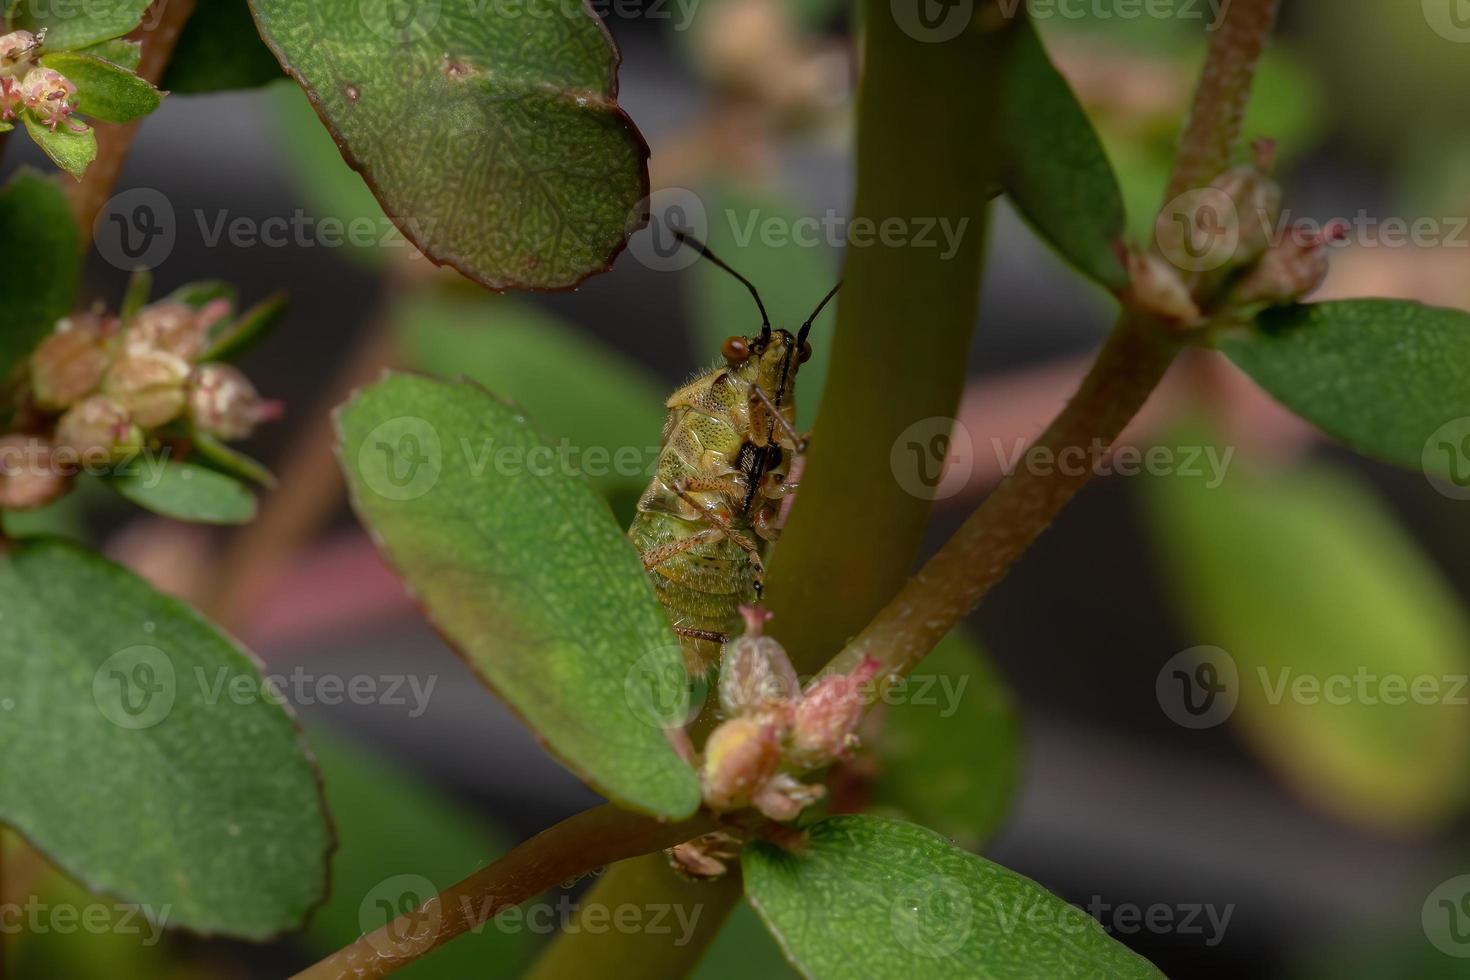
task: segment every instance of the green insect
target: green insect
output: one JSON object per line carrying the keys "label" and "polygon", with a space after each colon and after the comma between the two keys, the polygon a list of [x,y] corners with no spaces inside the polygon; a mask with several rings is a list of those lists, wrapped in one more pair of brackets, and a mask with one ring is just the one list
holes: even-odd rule
{"label": "green insect", "polygon": [[795,385],[800,366],[812,355],[807,336],[815,319],[841,286],[840,281],[822,300],[794,336],[784,329],[773,329],[756,287],[689,234],[675,230],[675,236],[745,285],[755,300],[763,324],[755,336],[731,336],[722,345],[723,362],[677,389],[666,402],[668,413],[653,481],[640,499],[629,534],[678,635],[687,668],[692,676],[703,676],[719,659],[722,646],[740,624],[740,606],[760,600],[767,544],[779,537],[782,500],[797,489],[788,479],[794,459],[806,450],[806,439],[795,430]]}

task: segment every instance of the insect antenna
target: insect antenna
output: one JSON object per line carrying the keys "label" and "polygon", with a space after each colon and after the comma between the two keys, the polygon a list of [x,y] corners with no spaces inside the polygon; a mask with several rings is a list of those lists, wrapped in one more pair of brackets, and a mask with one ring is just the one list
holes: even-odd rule
{"label": "insect antenna", "polygon": [[840,279],[819,303],[809,317],[804,321],[799,330],[796,343],[798,350],[807,337],[815,320],[819,317],[824,308],[834,297],[843,285]]}
{"label": "insect antenna", "polygon": [[772,329],[766,309],[754,284],[717,256],[701,241],[685,230],[678,228],[670,228],[677,240],[694,249],[717,266],[730,274],[748,289],[754,299],[762,317],[762,340],[769,340]]}

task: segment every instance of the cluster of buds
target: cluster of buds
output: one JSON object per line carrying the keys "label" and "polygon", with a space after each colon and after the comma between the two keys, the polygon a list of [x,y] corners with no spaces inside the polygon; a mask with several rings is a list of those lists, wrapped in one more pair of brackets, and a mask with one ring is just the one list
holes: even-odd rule
{"label": "cluster of buds", "polygon": [[1284,207],[1281,187],[1269,176],[1274,167],[1275,144],[1263,140],[1254,144],[1254,162],[1224,172],[1206,190],[1183,195],[1161,213],[1156,230],[1158,253],[1131,252],[1126,258],[1131,283],[1124,297],[1130,306],[1186,328],[1197,328],[1215,320],[1230,319],[1266,306],[1297,303],[1320,287],[1328,274],[1328,247],[1341,238],[1345,229],[1338,224],[1320,231],[1302,224],[1279,229]]}
{"label": "cluster of buds", "polygon": [[879,663],[869,658],[849,674],[831,674],[815,681],[802,691],[791,663],[780,643],[762,633],[767,612],[748,608],[743,610],[748,625],[744,635],[732,641],[725,651],[719,682],[719,701],[726,718],[709,736],[704,748],[701,776],[704,800],[712,810],[725,811],[753,807],[774,821],[790,821],[825,794],[822,786],[803,783],[799,777],[850,756],[857,743],[856,731],[865,707],[864,691],[877,675]]}
{"label": "cluster of buds", "polygon": [[164,300],[140,309],[125,321],[97,310],[64,318],[31,355],[29,363],[29,435],[12,437],[34,445],[46,431],[45,460],[31,459],[26,466],[13,465],[0,474],[0,508],[21,509],[44,505],[64,493],[67,486],[61,459],[106,469],[126,462],[157,441],[206,437],[225,441],[248,437],[259,423],[279,416],[279,404],[263,400],[242,372],[226,364],[201,360],[207,356],[211,331],[230,313],[229,301],[217,300],[198,308],[172,300]]}
{"label": "cluster of buds", "polygon": [[85,132],[88,128],[85,124],[69,119],[76,108],[77,88],[71,81],[58,71],[39,65],[37,60],[45,35],[44,29],[38,36],[22,29],[0,36],[0,120],[11,121],[23,110],[29,110],[36,120],[54,131],[63,123],[74,132]]}

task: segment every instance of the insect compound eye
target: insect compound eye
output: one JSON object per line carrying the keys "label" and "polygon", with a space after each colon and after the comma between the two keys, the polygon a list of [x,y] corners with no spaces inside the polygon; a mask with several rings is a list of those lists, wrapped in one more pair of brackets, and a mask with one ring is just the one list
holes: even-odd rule
{"label": "insect compound eye", "polygon": [[750,349],[745,337],[733,336],[726,339],[722,346],[722,352],[725,359],[732,364],[744,362],[750,356]]}
{"label": "insect compound eye", "polygon": [[805,363],[812,357],[812,349],[809,342],[803,341],[799,354],[799,363]]}

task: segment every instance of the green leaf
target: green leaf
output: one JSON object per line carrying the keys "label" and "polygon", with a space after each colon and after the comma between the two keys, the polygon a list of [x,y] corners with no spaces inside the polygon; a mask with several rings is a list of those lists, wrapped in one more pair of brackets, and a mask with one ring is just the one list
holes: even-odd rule
{"label": "green leaf", "polygon": [[225,319],[213,332],[208,350],[199,359],[204,362],[227,359],[237,356],[252,347],[270,333],[280,322],[284,316],[288,297],[283,291],[266,298],[241,314],[232,321]]}
{"label": "green leaf", "polygon": [[217,299],[226,299],[233,305],[237,298],[237,292],[234,286],[221,280],[202,280],[180,286],[165,298],[169,301],[182,303],[197,310]]}
{"label": "green leaf", "polygon": [[53,53],[42,56],[41,63],[62,73],[77,86],[77,111],[85,116],[112,123],[127,123],[143,117],[157,109],[164,95],[145,79],[131,71],[98,57],[81,53]]}
{"label": "green leaf", "polygon": [[1025,20],[1017,27],[1009,56],[1002,106],[1002,131],[1004,138],[1003,187],[1020,214],[1058,253],[1089,278],[1113,290],[1125,288],[1129,280],[1119,252],[1127,225],[1122,194],[1100,139],[1067,82],[1053,66],[1033,26]]}
{"label": "green leaf", "polygon": [[1240,367],[1285,406],[1358,451],[1406,466],[1447,472],[1455,458],[1439,453],[1430,440],[1445,424],[1470,417],[1470,313],[1396,300],[1350,300],[1268,310],[1257,319],[1258,332],[1224,335],[1218,346]]}
{"label": "green leaf", "polygon": [[[79,49],[79,54],[90,55],[108,61],[131,71],[136,72],[141,62],[141,42],[133,41],[117,38]],[[191,15],[191,21],[198,14]]]}
{"label": "green leaf", "polygon": [[278,59],[306,89],[323,120],[400,229],[428,256],[489,287],[566,288],[607,267],[645,216],[647,145],[615,100],[617,55],[600,21],[588,11],[549,0],[531,0],[510,10],[459,0],[417,5],[408,24],[396,25],[397,6],[387,0],[325,0],[305,6],[292,0],[251,0],[258,25]]}
{"label": "green leaf", "polygon": [[[795,232],[804,217],[793,205],[771,194],[721,187],[709,195],[708,245],[756,285],[775,323],[795,330],[839,279],[838,262],[829,243],[799,240]],[[697,285],[692,297],[696,363],[712,365],[722,360],[720,352],[724,339],[734,335],[748,336],[760,330],[759,313],[744,285],[711,263],[701,260],[691,269]],[[836,303],[829,305],[815,324],[811,336],[813,359],[800,366],[797,389],[798,427],[810,427],[824,386],[833,342]]]}
{"label": "green leaf", "polygon": [[548,435],[567,442],[569,461],[601,492],[647,485],[660,440],[666,394],[636,363],[523,301],[488,295],[449,295],[421,291],[397,306],[392,314],[400,330],[409,364],[447,379],[463,375],[522,407]]}
{"label": "green leaf", "polygon": [[[1229,711],[1251,745],[1296,791],[1350,820],[1403,830],[1440,824],[1462,809],[1470,766],[1470,719],[1462,708],[1444,702],[1470,668],[1470,631],[1455,594],[1379,502],[1353,484],[1346,473],[1313,467],[1265,476],[1236,467],[1218,487],[1206,480],[1175,477],[1150,481],[1155,536],[1193,643],[1225,651],[1210,654],[1221,707],[1217,725]],[[1435,703],[1418,703],[1412,685],[1421,677],[1442,695]]]}
{"label": "green leaf", "polygon": [[227,445],[208,433],[191,430],[190,441],[199,456],[223,473],[256,483],[267,488],[274,488],[277,480],[265,465]]}
{"label": "green leaf", "polygon": [[36,120],[30,112],[26,111],[22,115],[27,131],[36,143],[57,166],[79,180],[97,154],[96,134],[90,126],[80,132],[74,131],[65,122],[54,130]]}
{"label": "green leaf", "polygon": [[884,704],[890,704],[878,747],[882,770],[873,788],[874,803],[936,830],[965,847],[974,850],[993,837],[1006,816],[1019,779],[1020,728],[1012,697],[979,646],[963,631],[950,634],[933,650],[904,682],[884,695]]}
{"label": "green leaf", "polygon": [[441,631],[562,760],[610,798],[641,812],[682,819],[699,805],[698,779],[667,743],[662,727],[682,716],[680,703],[656,710],[650,699],[686,691],[679,649],[637,556],[603,504],[581,479],[557,465],[555,452],[515,410],[474,386],[396,374],[359,393],[338,415],[340,453],[356,509]]}
{"label": "green leaf", "polygon": [[[387,909],[396,915],[410,894],[420,902],[475,872],[513,843],[505,833],[487,824],[481,815],[446,796],[442,790],[381,758],[381,754],[314,730],[308,737],[322,772],[326,796],[337,834],[337,847],[332,859],[332,893],[329,902],[313,915],[305,936],[320,955],[331,953],[387,921]],[[519,976],[531,950],[530,930],[506,931],[496,922],[444,946],[396,974],[406,980],[460,980],[469,976],[482,980]]]}
{"label": "green leaf", "polygon": [[176,520],[207,524],[236,525],[250,523],[257,513],[255,496],[233,477],[190,463],[170,461],[158,466],[158,460],[150,458],[131,464],[108,478],[108,482],[121,496],[153,513]]}
{"label": "green leaf", "polygon": [[12,7],[10,29],[26,29],[33,33],[46,29],[45,48],[49,51],[70,51],[94,45],[129,33],[141,23],[151,0],[107,0],[103,2],[60,2],[56,0],[17,0]]}
{"label": "green leaf", "polygon": [[770,933],[746,901],[740,901],[733,911],[693,973],[692,980],[748,980],[752,977],[774,980],[799,977],[786,960]]}
{"label": "green leaf", "polygon": [[871,815],[835,816],[812,826],[796,854],[762,842],[746,847],[743,860],[746,894],[794,963],[806,976],[832,980],[884,977],[990,980],[1162,978],[1162,974],[1145,960],[1110,938],[1094,919],[1024,877],[953,846],[939,834],[915,825]]}
{"label": "green leaf", "polygon": [[0,324],[0,388],[4,387],[37,346],[51,332],[56,321],[70,311],[79,281],[81,245],[64,192],[54,183],[29,169],[20,171],[0,192],[0,249],[5,255],[6,273],[0,277],[0,306],[5,312]]}
{"label": "green leaf", "polygon": [[147,304],[152,292],[153,282],[151,271],[145,268],[139,268],[132,273],[129,279],[119,313],[120,320],[126,324]]}
{"label": "green leaf", "polygon": [[161,82],[163,89],[180,93],[203,93],[234,89],[254,88],[285,77],[282,68],[259,37],[246,0],[203,0],[187,21]]}
{"label": "green leaf", "polygon": [[87,887],[145,907],[169,926],[259,940],[300,925],[309,909],[323,899],[330,835],[316,778],[290,717],[265,687],[251,659],[185,604],[159,594],[127,571],[71,544],[41,540],[14,545],[0,560],[0,673],[7,680],[0,706],[0,818]]}

